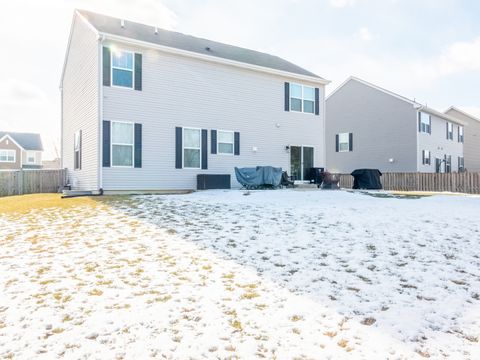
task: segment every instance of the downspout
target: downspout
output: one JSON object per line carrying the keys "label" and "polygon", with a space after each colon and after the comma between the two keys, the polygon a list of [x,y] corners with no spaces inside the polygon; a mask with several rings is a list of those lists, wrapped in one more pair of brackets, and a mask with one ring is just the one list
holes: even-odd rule
{"label": "downspout", "polygon": [[103,35],[99,35],[99,43],[98,47],[99,55],[98,83],[99,89],[99,99],[98,124],[99,128],[98,135],[98,152],[99,156],[98,161],[98,181],[99,193],[103,195],[103,148],[102,144],[103,134],[103,128],[102,124],[103,116],[103,83],[102,79],[103,59],[103,43],[105,39],[105,35],[101,34]]}
{"label": "downspout", "polygon": [[61,113],[60,115],[61,117],[61,135],[60,139],[61,139],[60,149],[60,153],[61,169],[64,169],[63,149],[63,106],[63,82],[62,85],[59,87],[61,99],[61,105],[60,109]]}

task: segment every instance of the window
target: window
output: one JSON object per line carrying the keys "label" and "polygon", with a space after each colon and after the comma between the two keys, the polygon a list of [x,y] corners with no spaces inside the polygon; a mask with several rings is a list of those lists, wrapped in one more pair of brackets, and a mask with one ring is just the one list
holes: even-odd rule
{"label": "window", "polygon": [[0,162],[4,162],[15,163],[16,161],[16,152],[15,150],[5,149],[0,149]]}
{"label": "window", "polygon": [[465,157],[458,157],[458,172],[463,172],[465,171],[464,158]]}
{"label": "window", "polygon": [[217,133],[217,143],[218,153],[221,154],[228,154],[233,155],[234,153],[234,132],[230,131],[220,131],[220,129]]}
{"label": "window", "polygon": [[312,87],[304,86],[296,84],[290,84],[290,110],[300,112],[309,113],[313,114],[315,110],[315,89]]}
{"label": "window", "polygon": [[77,131],[74,135],[74,170],[81,169],[81,131]]}
{"label": "window", "polygon": [[112,85],[122,87],[133,88],[133,81],[134,57],[132,52],[115,50],[111,52],[112,66]]}
{"label": "window", "polygon": [[431,116],[428,114],[421,112],[420,113],[420,132],[425,133],[431,133]]}
{"label": "window", "polygon": [[342,133],[338,135],[339,141],[339,152],[346,152],[350,151],[350,146],[349,137],[350,137],[349,133]]}
{"label": "window", "polygon": [[464,130],[463,126],[459,126],[458,129],[458,142],[463,143],[464,141]]}
{"label": "window", "polygon": [[423,158],[422,163],[425,165],[431,165],[431,155],[429,150],[423,150]]}
{"label": "window", "polygon": [[200,169],[201,165],[201,129],[185,128],[183,130],[183,168],[191,168]]}
{"label": "window", "polygon": [[112,167],[133,167],[134,145],[134,123],[118,122],[111,122],[111,161]]}
{"label": "window", "polygon": [[27,151],[26,154],[26,163],[29,164],[35,164],[35,152],[33,151]]}
{"label": "window", "polygon": [[445,172],[447,173],[451,173],[452,168],[451,167],[451,155],[445,155]]}
{"label": "window", "polygon": [[453,123],[447,122],[447,139],[449,140],[453,140]]}

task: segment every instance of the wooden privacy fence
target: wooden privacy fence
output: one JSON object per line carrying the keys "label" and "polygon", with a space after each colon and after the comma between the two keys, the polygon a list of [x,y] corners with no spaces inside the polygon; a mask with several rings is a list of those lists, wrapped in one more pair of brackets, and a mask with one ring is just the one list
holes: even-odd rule
{"label": "wooden privacy fence", "polygon": [[[381,179],[384,190],[411,191],[439,191],[456,192],[476,194],[480,194],[480,173],[471,173],[468,172],[464,173],[383,173]],[[349,174],[341,174],[340,179],[340,186],[343,188],[352,188],[353,184],[353,177]]]}
{"label": "wooden privacy fence", "polygon": [[59,187],[63,187],[66,182],[66,170],[64,169],[46,170],[36,169],[34,170],[22,170],[0,171],[0,196],[5,196],[26,194],[35,193],[51,193],[58,192]]}

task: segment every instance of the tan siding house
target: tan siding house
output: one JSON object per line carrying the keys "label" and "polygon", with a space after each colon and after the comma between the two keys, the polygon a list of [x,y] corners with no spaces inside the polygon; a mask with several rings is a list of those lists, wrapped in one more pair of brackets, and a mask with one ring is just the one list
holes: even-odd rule
{"label": "tan siding house", "polygon": [[42,167],[42,158],[43,148],[40,136],[39,134],[26,133],[6,132],[0,131],[0,170],[36,169]]}

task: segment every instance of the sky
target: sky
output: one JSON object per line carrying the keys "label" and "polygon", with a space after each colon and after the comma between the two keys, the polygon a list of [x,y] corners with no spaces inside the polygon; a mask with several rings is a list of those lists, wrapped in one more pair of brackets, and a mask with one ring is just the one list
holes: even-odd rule
{"label": "sky", "polygon": [[349,76],[353,75],[442,111],[453,105],[480,118],[480,2],[474,0],[219,0],[16,0],[2,1],[0,15],[0,40],[3,54],[0,59],[0,130],[41,133],[45,149],[44,159],[55,158],[60,152],[60,98],[59,85],[73,12],[75,8],[85,9],[189,34],[277,55],[332,81],[327,87],[327,95]]}

